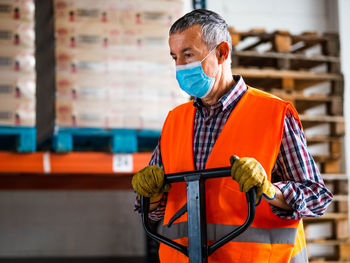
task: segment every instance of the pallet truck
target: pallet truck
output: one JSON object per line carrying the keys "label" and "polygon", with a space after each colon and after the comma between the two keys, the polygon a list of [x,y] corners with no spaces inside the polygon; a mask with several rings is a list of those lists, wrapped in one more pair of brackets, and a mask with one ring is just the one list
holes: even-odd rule
{"label": "pallet truck", "polygon": [[255,213],[256,187],[251,188],[246,194],[246,198],[248,205],[248,214],[244,223],[232,231],[216,242],[208,246],[207,241],[206,207],[205,202],[205,180],[215,178],[231,176],[231,167],[218,168],[192,171],[165,175],[165,183],[171,183],[186,182],[187,192],[187,203],[184,211],[181,214],[187,211],[188,227],[188,247],[184,246],[157,233],[150,228],[148,215],[150,199],[141,195],[141,209],[142,223],[147,235],[151,238],[159,242],[161,242],[181,252],[189,258],[189,263],[208,263],[208,257],[215,251],[245,231],[250,226],[254,219]]}

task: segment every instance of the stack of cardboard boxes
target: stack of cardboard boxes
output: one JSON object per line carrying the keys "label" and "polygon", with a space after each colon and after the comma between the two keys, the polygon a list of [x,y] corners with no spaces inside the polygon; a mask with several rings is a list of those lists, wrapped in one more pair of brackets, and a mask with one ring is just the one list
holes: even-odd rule
{"label": "stack of cardboard boxes", "polygon": [[36,101],[35,98],[36,89],[35,58],[35,43],[34,20],[34,0],[0,0],[0,17],[1,21],[0,26],[0,126],[25,126],[34,127],[36,119],[35,108]]}
{"label": "stack of cardboard boxes", "polygon": [[187,98],[181,94],[175,79],[175,68],[169,54],[168,41],[168,32],[171,24],[183,14],[183,3],[178,1],[154,0],[147,1],[109,0],[98,1],[84,0],[55,0],[56,71],[56,119],[59,127],[88,127],[109,128],[160,129],[168,111],[180,103],[184,102]]}

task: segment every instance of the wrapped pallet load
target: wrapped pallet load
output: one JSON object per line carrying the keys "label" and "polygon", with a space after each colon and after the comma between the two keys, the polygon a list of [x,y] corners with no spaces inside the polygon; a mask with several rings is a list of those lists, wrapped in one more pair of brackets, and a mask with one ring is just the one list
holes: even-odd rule
{"label": "wrapped pallet load", "polygon": [[56,122],[58,133],[61,127],[116,129],[152,130],[160,130],[168,111],[187,99],[177,88],[174,65],[169,54],[168,41],[168,31],[170,26],[183,12],[183,3],[179,1],[154,0],[150,1],[105,0],[101,1],[75,0],[55,0],[56,71]]}
{"label": "wrapped pallet load", "polygon": [[[34,151],[36,147],[35,127],[36,119],[36,91],[35,52],[34,8],[34,0],[20,0],[16,1],[2,0],[0,2],[0,104],[0,135],[6,134],[17,137],[26,136],[27,144],[18,146],[16,150],[25,151]],[[23,141],[20,137],[17,141]]]}

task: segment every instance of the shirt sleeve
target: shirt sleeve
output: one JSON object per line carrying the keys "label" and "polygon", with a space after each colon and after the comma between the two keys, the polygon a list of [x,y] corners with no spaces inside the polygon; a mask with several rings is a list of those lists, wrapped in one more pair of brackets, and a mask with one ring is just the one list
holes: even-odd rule
{"label": "shirt sleeve", "polygon": [[[153,221],[159,221],[163,219],[164,218],[165,210],[167,199],[167,193],[164,193],[164,194],[158,205],[155,210],[152,210],[149,214],[149,218]],[[163,170],[164,168],[162,161],[160,149],[160,138],[150,160],[149,165],[155,165],[161,167]],[[134,210],[140,213],[140,201],[136,195],[135,205],[134,206]]]}
{"label": "shirt sleeve", "polygon": [[161,156],[160,144],[160,140],[159,138],[158,143],[154,151],[153,152],[152,156],[149,162],[149,165],[155,165],[161,167],[163,170],[164,168]]}
{"label": "shirt sleeve", "polygon": [[331,192],[325,186],[317,166],[307,148],[305,136],[299,123],[290,112],[287,112],[284,122],[284,130],[279,153],[274,167],[272,171],[272,183],[280,189],[287,203],[293,210],[289,211],[270,205],[274,214],[282,218],[293,219],[299,219],[305,217],[318,217],[324,214],[333,197]]}

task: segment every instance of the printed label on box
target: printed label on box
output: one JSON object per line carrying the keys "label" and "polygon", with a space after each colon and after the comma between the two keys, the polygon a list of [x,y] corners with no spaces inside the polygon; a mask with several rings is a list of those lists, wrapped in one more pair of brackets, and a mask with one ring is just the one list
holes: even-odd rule
{"label": "printed label on box", "polygon": [[0,7],[0,18],[4,18],[19,21],[17,20],[26,21],[34,21],[34,13],[35,7],[34,0],[15,0],[17,1],[9,0],[1,0]]}
{"label": "printed label on box", "polygon": [[34,54],[35,36],[34,27],[34,23],[30,22],[20,21],[16,21],[5,19],[3,19],[0,24],[0,44],[4,46],[12,46],[22,48],[32,49]]}
{"label": "printed label on box", "polygon": [[116,172],[132,172],[133,170],[133,156],[130,154],[114,154],[113,157],[113,171]]}
{"label": "printed label on box", "polygon": [[35,126],[35,115],[36,117],[35,108],[35,100],[19,100],[9,99],[1,101],[0,106],[0,125],[21,126]]}
{"label": "printed label on box", "polygon": [[26,73],[31,73],[35,72],[35,59],[33,51],[29,49],[28,50],[24,49],[19,49],[12,47],[8,47],[0,49],[0,69],[2,70],[6,70],[14,72],[18,72],[22,74],[25,72]]}
{"label": "printed label on box", "polygon": [[0,74],[0,101],[3,99],[15,98],[18,99],[30,99],[34,100],[35,98],[35,91],[36,87],[35,78],[30,76],[31,75],[27,76],[24,74],[18,77],[13,74],[8,74],[11,72],[6,72],[2,71]]}

